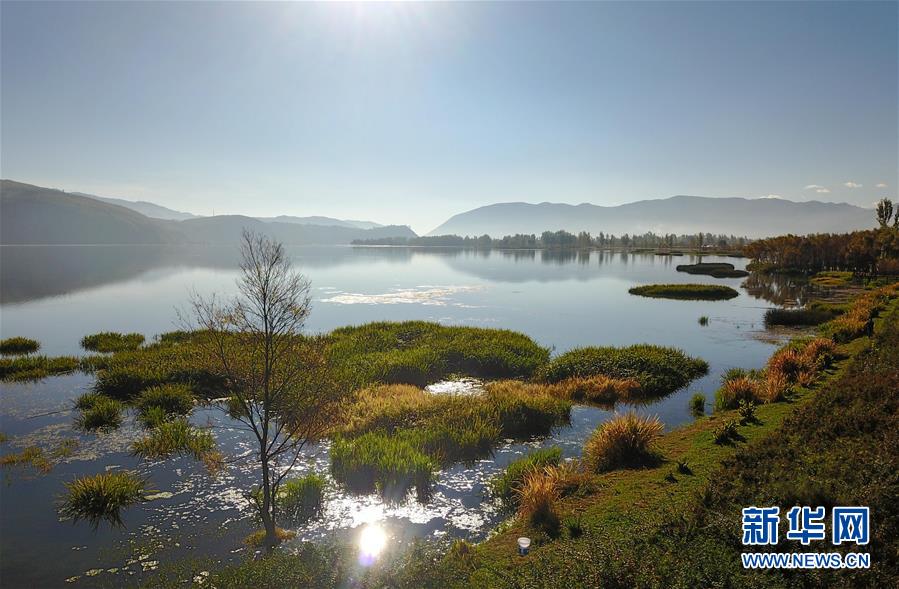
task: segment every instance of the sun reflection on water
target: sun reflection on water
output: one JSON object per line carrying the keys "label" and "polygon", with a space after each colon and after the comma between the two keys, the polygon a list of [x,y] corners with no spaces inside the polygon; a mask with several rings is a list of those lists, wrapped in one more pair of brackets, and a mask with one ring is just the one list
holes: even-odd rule
{"label": "sun reflection on water", "polygon": [[363,566],[368,566],[374,563],[386,546],[387,542],[387,535],[384,529],[380,526],[376,524],[367,524],[363,528],[359,536],[359,542],[360,554],[359,558],[360,562]]}

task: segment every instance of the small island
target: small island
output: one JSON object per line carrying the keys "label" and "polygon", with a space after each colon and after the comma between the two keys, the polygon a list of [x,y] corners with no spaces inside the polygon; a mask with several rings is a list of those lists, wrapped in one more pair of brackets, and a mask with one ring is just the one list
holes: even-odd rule
{"label": "small island", "polygon": [[738,296],[739,292],[729,286],[698,284],[656,284],[634,287],[628,290],[630,294],[655,298],[663,298],[689,300],[727,300]]}
{"label": "small island", "polygon": [[701,263],[679,265],[675,268],[679,272],[685,272],[691,274],[709,275],[715,278],[724,278],[745,277],[749,275],[749,272],[742,270],[737,270],[732,264],[726,263]]}

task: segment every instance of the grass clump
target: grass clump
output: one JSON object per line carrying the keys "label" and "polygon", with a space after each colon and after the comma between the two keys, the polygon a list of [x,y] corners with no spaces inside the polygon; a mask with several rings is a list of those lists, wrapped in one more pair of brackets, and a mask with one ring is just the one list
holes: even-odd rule
{"label": "grass clump", "polygon": [[633,378],[613,378],[598,374],[585,377],[571,377],[554,384],[548,385],[550,391],[557,396],[577,402],[587,402],[608,405],[621,401],[640,400],[642,391],[640,382]]}
{"label": "grass clump", "polygon": [[83,394],[75,403],[82,405],[79,415],[75,419],[76,428],[86,431],[102,430],[106,431],[118,428],[122,422],[122,414],[125,406],[118,400],[100,395],[87,397]]}
{"label": "grass clump", "polygon": [[698,320],[699,325],[702,326],[708,326],[709,322],[709,318],[706,316],[700,316]]}
{"label": "grass clump", "polygon": [[170,421],[164,421],[152,429],[147,436],[134,442],[132,446],[133,453],[147,459],[160,459],[172,456],[180,456],[189,455],[199,460],[207,460],[215,450],[215,442],[211,432],[207,429],[194,428],[184,417]]}
{"label": "grass clump", "polygon": [[52,469],[52,464],[48,457],[41,447],[37,446],[29,446],[19,452],[7,454],[0,457],[0,466],[4,467],[23,466],[30,466],[44,475]]}
{"label": "grass clump", "polygon": [[73,372],[79,368],[79,359],[71,356],[53,357],[28,355],[11,358],[0,358],[0,380],[7,381],[30,381],[43,379],[49,376]]}
{"label": "grass clump", "polygon": [[517,503],[519,516],[526,520],[532,527],[545,533],[551,537],[557,536],[560,530],[561,523],[557,508],[557,504],[561,496],[555,469],[546,468],[542,470],[531,471],[525,474],[521,483],[515,490],[515,502]]}
{"label": "grass clump", "polygon": [[100,521],[107,520],[111,525],[122,526],[121,510],[143,499],[145,491],[145,480],[128,471],[104,473],[78,478],[71,482],[66,483],[66,494],[60,512],[66,517],[71,517],[75,522],[86,518],[96,528]]}
{"label": "grass clump", "polygon": [[334,478],[355,492],[368,492],[377,491],[384,497],[394,499],[403,498],[410,489],[414,487],[420,500],[424,500],[430,496],[430,487],[437,464],[434,460],[412,444],[407,436],[390,436],[377,432],[371,432],[350,440],[342,438],[335,439],[331,448],[331,471]]}
{"label": "grass clump", "polygon": [[691,381],[707,372],[709,366],[705,361],[688,356],[678,349],[652,345],[642,344],[622,348],[610,347],[586,347],[573,349],[553,359],[540,374],[545,382],[556,383],[574,377],[586,378],[596,375],[602,375],[611,378],[636,380],[640,386],[640,397],[651,398],[667,395],[687,385]]}
{"label": "grass clump", "polygon": [[585,460],[594,471],[603,472],[618,468],[639,466],[653,461],[655,455],[653,450],[655,442],[663,432],[663,425],[657,417],[645,417],[632,412],[625,414],[619,414],[599,426],[586,442],[584,449]]}
{"label": "grass clump", "polygon": [[738,437],[737,427],[737,423],[734,419],[730,419],[717,426],[713,431],[713,437],[716,444],[727,444]]}
{"label": "grass clump", "polygon": [[6,356],[31,354],[37,352],[40,348],[40,343],[35,340],[23,337],[11,337],[0,340],[0,355]]}
{"label": "grass clump", "polygon": [[532,472],[541,471],[546,467],[559,465],[562,455],[561,448],[554,447],[539,449],[510,463],[502,474],[498,475],[490,482],[491,495],[498,498],[508,507],[517,507],[517,491],[521,486],[526,475]]}
{"label": "grass clump", "polygon": [[727,300],[739,296],[739,292],[730,287],[721,285],[691,284],[655,284],[639,286],[629,289],[630,294],[654,298],[663,298],[687,300]]}
{"label": "grass clump", "polygon": [[833,315],[830,313],[822,310],[805,308],[799,309],[785,309],[771,308],[766,311],[764,317],[764,322],[766,327],[777,326],[818,325],[832,319]]}
{"label": "grass clump", "polygon": [[80,344],[85,350],[103,353],[107,353],[136,350],[143,344],[145,338],[142,334],[136,333],[132,333],[124,334],[116,332],[102,332],[85,336],[81,339]]}
{"label": "grass clump", "polygon": [[736,378],[732,378],[725,380],[720,388],[716,391],[715,398],[715,410],[720,411],[737,408],[742,401],[754,401],[759,399],[762,384],[760,380],[751,376],[741,376]]}
{"label": "grass clump", "polygon": [[[251,548],[258,548],[263,546],[266,539],[266,532],[263,528],[250,534],[244,539],[244,543]],[[275,529],[275,536],[278,544],[288,541],[296,536],[296,532],[277,527]]]}
{"label": "grass clump", "polygon": [[324,499],[325,477],[311,473],[304,476],[287,480],[280,485],[277,497],[279,511],[292,522],[302,523],[320,515],[323,510]]}
{"label": "grass clump", "polygon": [[140,413],[144,413],[153,408],[157,408],[169,415],[188,415],[193,408],[193,395],[189,386],[184,384],[168,384],[151,387],[141,392],[134,402]]}
{"label": "grass clump", "polygon": [[695,393],[690,399],[689,405],[692,416],[701,416],[705,413],[705,409],[706,397],[701,393]]}

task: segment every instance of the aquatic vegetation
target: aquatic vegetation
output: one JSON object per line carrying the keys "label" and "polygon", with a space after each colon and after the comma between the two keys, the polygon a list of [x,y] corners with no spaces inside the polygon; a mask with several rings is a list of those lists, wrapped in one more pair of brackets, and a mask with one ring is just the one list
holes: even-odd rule
{"label": "aquatic vegetation", "polygon": [[73,404],[75,409],[82,410],[86,410],[91,408],[98,402],[106,398],[105,396],[95,392],[90,391],[80,395]]}
{"label": "aquatic vegetation", "polygon": [[764,322],[767,327],[778,325],[790,326],[797,325],[816,325],[826,322],[833,318],[832,314],[825,311],[813,309],[783,309],[773,308],[766,311],[764,317]]}
{"label": "aquatic vegetation", "polygon": [[614,378],[597,374],[585,377],[571,377],[556,383],[543,385],[547,391],[556,396],[578,402],[587,402],[605,405],[610,405],[620,401],[629,401],[641,399],[641,389],[640,382],[633,378]]}
{"label": "aquatic vegetation", "polygon": [[573,349],[553,359],[541,372],[540,376],[545,382],[556,383],[574,377],[586,377],[601,375],[611,378],[636,380],[640,386],[640,397],[651,398],[667,395],[687,385],[691,381],[707,372],[708,364],[703,360],[688,356],[678,349],[652,345],[642,344],[622,348],[612,347],[586,347]]}
{"label": "aquatic vegetation", "polygon": [[169,384],[151,387],[141,392],[135,400],[135,404],[140,413],[144,413],[154,406],[163,410],[166,414],[175,415],[185,415],[191,412],[193,408],[193,394],[190,387],[184,384]]}
{"label": "aquatic vegetation", "polygon": [[0,340],[0,355],[6,356],[15,355],[23,355],[35,353],[40,349],[40,343],[32,339],[16,336]]}
{"label": "aquatic vegetation", "polygon": [[721,278],[744,277],[749,275],[749,272],[742,270],[736,270],[733,264],[725,263],[698,263],[696,264],[690,264],[678,265],[675,269],[679,272],[685,272],[690,274],[707,275],[717,278]]}
{"label": "aquatic vegetation", "polygon": [[199,460],[207,458],[209,454],[215,451],[215,441],[210,430],[193,427],[185,418],[162,422],[152,429],[147,436],[134,442],[132,446],[132,451],[143,458],[148,459],[160,459],[175,455],[180,456],[189,455]]}
{"label": "aquatic vegetation", "polygon": [[705,410],[706,397],[701,393],[695,393],[691,398],[689,403],[691,414],[695,416],[700,416],[704,414]]}
{"label": "aquatic vegetation", "polygon": [[76,522],[85,518],[96,528],[100,521],[105,520],[116,526],[122,525],[121,510],[144,499],[146,481],[134,473],[127,471],[116,471],[78,478],[65,484],[67,492],[60,509],[61,514],[72,519]]}
{"label": "aquatic vegetation", "polygon": [[821,286],[831,287],[846,286],[852,282],[854,276],[852,272],[844,271],[822,271],[814,275],[810,280],[811,283]]}
{"label": "aquatic vegetation", "polygon": [[363,382],[402,383],[424,385],[455,373],[486,378],[527,378],[548,359],[550,353],[525,335],[506,330],[451,326],[421,321],[381,322],[336,329],[329,336],[332,343],[330,354],[334,362],[352,367],[357,370]]}
{"label": "aquatic vegetation", "polygon": [[419,499],[424,500],[429,496],[433,472],[436,468],[436,462],[417,448],[405,437],[388,435],[373,432],[364,434],[351,440],[343,438],[335,439],[330,450],[331,472],[335,479],[354,491],[361,492],[377,491],[387,498],[402,498],[412,486],[416,488]]}
{"label": "aquatic vegetation", "polygon": [[[75,419],[75,426],[79,429],[87,431],[102,430],[110,430],[118,428],[122,422],[122,413],[124,410],[124,405],[118,400],[102,396],[98,396],[98,398],[91,398],[88,405],[80,410],[79,414]],[[78,398],[83,404],[87,404],[89,400]]]}
{"label": "aquatic vegetation", "polygon": [[73,372],[79,368],[79,358],[68,356],[58,357],[36,356],[30,355],[11,358],[0,358],[0,380],[7,381],[22,381],[39,380],[48,376]]}
{"label": "aquatic vegetation", "polygon": [[29,466],[33,468],[41,473],[45,474],[52,469],[52,464],[42,448],[38,446],[28,446],[19,452],[7,454],[0,457],[0,467]]}
{"label": "aquatic vegetation", "polygon": [[703,326],[707,326],[709,323],[709,318],[706,316],[700,316],[698,320],[699,325]]}
{"label": "aquatic vegetation", "polygon": [[585,460],[594,471],[602,472],[622,467],[639,466],[655,459],[654,445],[664,429],[663,425],[657,417],[644,417],[631,412],[626,414],[619,414],[599,426],[585,443],[584,452]]}
{"label": "aquatic vegetation", "polygon": [[116,332],[102,332],[89,335],[83,337],[80,342],[81,347],[90,351],[105,353],[116,352],[138,349],[143,343],[145,338],[142,334],[136,333],[123,334]]}
{"label": "aquatic vegetation", "polygon": [[515,507],[516,491],[521,485],[526,474],[535,471],[542,471],[545,467],[558,465],[562,456],[562,448],[553,447],[539,449],[510,463],[503,472],[495,477],[490,483],[491,495],[500,499],[506,506]]}
{"label": "aquatic vegetation", "polygon": [[171,415],[166,412],[161,406],[150,406],[145,409],[138,412],[137,419],[145,428],[149,429],[157,427],[171,418]]}
{"label": "aquatic vegetation", "polygon": [[630,294],[647,297],[689,300],[726,300],[739,296],[739,292],[730,287],[721,285],[693,284],[655,284],[635,287],[628,290]]}
{"label": "aquatic vegetation", "polygon": [[323,509],[325,478],[313,473],[304,476],[283,481],[279,488],[277,498],[279,511],[291,521],[296,522],[304,522],[321,514]]}

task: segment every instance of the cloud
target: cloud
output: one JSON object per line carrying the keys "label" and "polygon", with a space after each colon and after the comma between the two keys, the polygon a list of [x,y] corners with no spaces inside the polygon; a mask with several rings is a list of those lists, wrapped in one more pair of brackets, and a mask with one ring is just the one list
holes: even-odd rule
{"label": "cloud", "polygon": [[784,198],[780,195],[776,194],[770,194],[759,197],[761,199],[780,199]]}
{"label": "cloud", "polygon": [[804,190],[813,190],[817,193],[829,193],[830,191],[829,189],[823,186],[817,185],[815,184],[805,185]]}
{"label": "cloud", "polygon": [[876,188],[884,188],[888,187],[888,184],[883,182],[879,182],[881,183],[876,184]]}
{"label": "cloud", "polygon": [[859,188],[863,186],[862,184],[851,181],[848,181],[843,183],[844,186],[851,189],[854,188]]}

